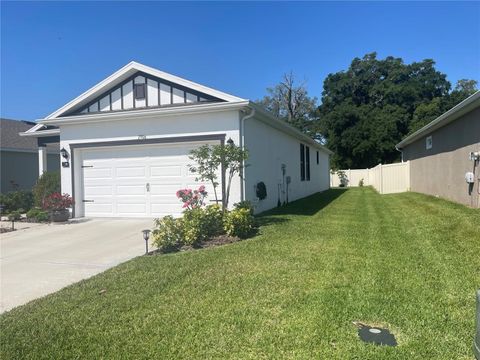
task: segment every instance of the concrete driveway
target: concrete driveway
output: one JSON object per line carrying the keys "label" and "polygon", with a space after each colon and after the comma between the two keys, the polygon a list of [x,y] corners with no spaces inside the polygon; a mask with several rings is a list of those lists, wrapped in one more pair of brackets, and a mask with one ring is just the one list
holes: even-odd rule
{"label": "concrete driveway", "polygon": [[118,264],[144,253],[146,245],[142,239],[141,229],[152,228],[154,222],[150,219],[84,219],[66,224],[52,225],[43,224],[7,233],[1,234],[0,245],[0,268],[1,272],[0,297],[0,312],[6,311],[29,301],[56,291],[66,286],[92,276]]}

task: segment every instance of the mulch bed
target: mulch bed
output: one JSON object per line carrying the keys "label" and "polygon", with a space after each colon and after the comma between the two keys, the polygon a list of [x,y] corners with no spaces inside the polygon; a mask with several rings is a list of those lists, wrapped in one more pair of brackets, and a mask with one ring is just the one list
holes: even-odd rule
{"label": "mulch bed", "polygon": [[201,244],[194,246],[184,246],[177,250],[172,251],[168,251],[168,252],[156,249],[149,252],[148,255],[159,255],[169,253],[184,251],[188,251],[195,250],[220,246],[237,242],[242,240],[239,238],[226,235],[219,235],[201,243]]}

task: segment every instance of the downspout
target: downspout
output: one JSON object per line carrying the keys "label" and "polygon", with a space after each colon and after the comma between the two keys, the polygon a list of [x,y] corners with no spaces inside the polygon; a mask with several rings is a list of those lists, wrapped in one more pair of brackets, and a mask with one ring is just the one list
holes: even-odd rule
{"label": "downspout", "polygon": [[395,146],[395,149],[399,152],[401,153],[401,160],[402,164],[404,162],[403,151],[403,150],[398,148],[398,147]]}
{"label": "downspout", "polygon": [[[240,146],[243,150],[244,149],[245,139],[245,121],[248,119],[252,118],[255,114],[255,109],[251,107],[247,107],[244,109],[250,109],[250,113],[246,113],[246,115],[240,117],[240,134],[239,138],[240,142]],[[244,160],[241,180],[241,201],[245,201],[245,178],[244,174],[245,168],[245,162]]]}

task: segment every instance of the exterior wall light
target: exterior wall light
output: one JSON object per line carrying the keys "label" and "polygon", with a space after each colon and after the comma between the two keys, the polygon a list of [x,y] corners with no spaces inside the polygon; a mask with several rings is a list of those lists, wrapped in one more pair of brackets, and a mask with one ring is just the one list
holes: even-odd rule
{"label": "exterior wall light", "polygon": [[148,255],[148,242],[151,230],[147,229],[143,230],[142,229],[143,237],[144,241],[145,239],[145,244],[146,250],[145,254]]}
{"label": "exterior wall light", "polygon": [[231,146],[235,145],[234,144],[234,142],[230,137],[227,141],[227,145],[228,144]]}
{"label": "exterior wall light", "polygon": [[62,149],[60,151],[62,157],[66,159],[68,159],[69,154],[68,153],[66,149],[62,147]]}

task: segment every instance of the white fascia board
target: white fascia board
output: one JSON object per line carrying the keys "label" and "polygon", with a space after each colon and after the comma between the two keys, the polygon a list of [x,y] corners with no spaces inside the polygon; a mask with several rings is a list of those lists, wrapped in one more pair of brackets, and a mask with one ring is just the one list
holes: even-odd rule
{"label": "white fascia board", "polygon": [[[60,133],[60,129],[53,129],[40,131],[30,132],[31,129],[24,132],[20,132],[19,135],[25,137],[43,137],[59,135]],[[43,124],[42,127],[44,126]]]}
{"label": "white fascia board", "polygon": [[147,66],[136,62],[132,61],[85,92],[76,98],[49,115],[44,119],[51,119],[59,117],[62,114],[82,104],[85,104],[109,89],[114,87],[130,76],[139,71],[173,82],[221,99],[230,102],[244,101],[246,100],[199,84]]}
{"label": "white fascia board", "polygon": [[35,132],[40,129],[45,127],[45,125],[41,124],[37,124],[35,125],[31,128],[24,132],[27,133],[31,133]]}
{"label": "white fascia board", "polygon": [[412,143],[426,135],[446,125],[479,106],[480,106],[480,91],[478,91],[472,95],[461,102],[426,125],[412,134],[408,136],[395,146],[398,149],[402,149],[403,147]]}
{"label": "white fascia board", "polygon": [[[0,148],[0,151],[8,152],[27,153],[34,154],[38,154],[38,150],[17,149],[14,148]],[[57,150],[59,151],[53,149],[47,148],[47,154],[53,154],[55,155],[60,153],[60,150]]]}
{"label": "white fascia board", "polygon": [[322,145],[317,142],[294,127],[283,121],[277,118],[256,104],[250,102],[248,106],[255,110],[255,114],[254,118],[264,122],[273,127],[302,141],[329,155],[333,155],[333,152],[323,145]]}
{"label": "white fascia board", "polygon": [[129,120],[139,118],[155,116],[155,117],[170,116],[177,116],[182,115],[215,112],[234,110],[239,110],[249,105],[249,101],[240,101],[238,102],[230,102],[203,104],[188,105],[179,107],[160,108],[124,111],[78,115],[66,117],[38,120],[39,123],[47,125],[56,125],[92,123],[108,121]]}
{"label": "white fascia board", "polygon": [[191,81],[159,70],[136,62],[130,62],[138,70],[169,81],[207,94],[221,99],[227,101],[231,102],[246,101],[246,100],[208,87]]}

